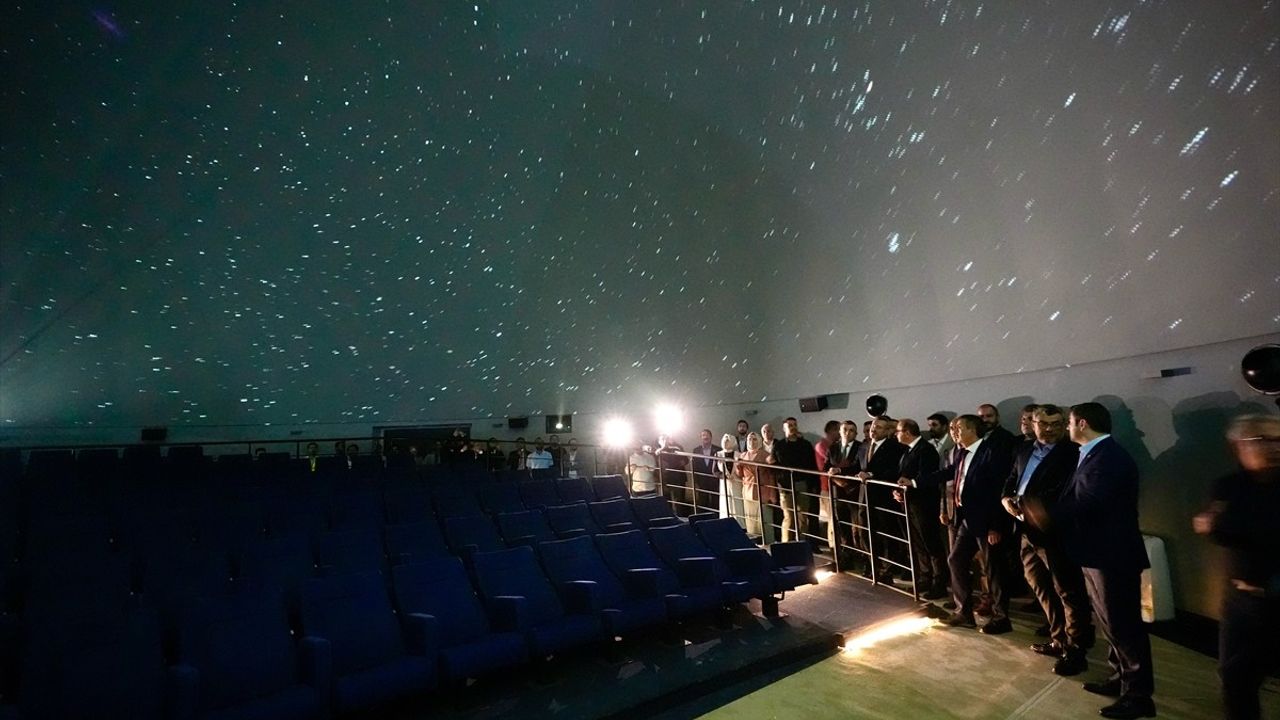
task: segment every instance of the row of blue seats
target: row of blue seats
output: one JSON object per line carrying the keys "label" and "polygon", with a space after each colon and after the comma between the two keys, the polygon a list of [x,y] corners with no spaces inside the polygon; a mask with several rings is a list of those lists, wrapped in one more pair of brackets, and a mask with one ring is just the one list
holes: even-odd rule
{"label": "row of blue seats", "polygon": [[27,623],[27,642],[18,702],[23,717],[322,717],[330,705],[339,712],[373,708],[384,702],[429,691],[439,682],[451,683],[576,647],[626,636],[723,605],[758,597],[776,612],[776,595],[814,580],[813,560],[806,543],[776,544],[768,552],[756,546],[733,519],[709,520],[540,542],[497,551],[467,553],[467,560],[446,556],[397,566],[388,573],[368,572],[306,579],[299,589],[299,641],[294,642],[283,602],[264,599],[261,591],[205,598],[181,610],[176,626],[175,668],[165,671],[159,623],[147,609],[120,613],[129,623],[97,622],[111,631],[87,634],[54,624]]}

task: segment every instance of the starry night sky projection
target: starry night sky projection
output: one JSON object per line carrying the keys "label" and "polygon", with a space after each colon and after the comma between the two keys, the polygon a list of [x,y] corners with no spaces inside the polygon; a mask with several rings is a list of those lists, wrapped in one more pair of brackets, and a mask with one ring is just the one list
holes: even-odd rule
{"label": "starry night sky projection", "polygon": [[1003,374],[1280,331],[1280,7],[1270,2],[757,2],[81,3],[74,0],[3,9],[2,241],[0,245],[0,424],[22,426],[383,422],[530,413],[645,409],[657,397],[707,404],[871,389]]}

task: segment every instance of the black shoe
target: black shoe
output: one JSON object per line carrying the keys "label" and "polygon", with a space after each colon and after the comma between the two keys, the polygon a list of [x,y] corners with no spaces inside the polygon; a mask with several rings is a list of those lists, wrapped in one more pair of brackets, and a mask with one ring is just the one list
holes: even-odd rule
{"label": "black shoe", "polygon": [[1036,628],[1035,633],[1038,637],[1049,637],[1051,633],[1050,632],[1050,626],[1046,623]]}
{"label": "black shoe", "polygon": [[947,590],[943,589],[938,589],[934,588],[921,595],[922,598],[928,600],[933,600],[946,598],[949,594]]}
{"label": "black shoe", "polygon": [[1128,696],[1122,698],[1114,704],[1102,708],[1098,711],[1102,717],[1125,720],[1147,717],[1156,717],[1156,711],[1152,698]]}
{"label": "black shoe", "polygon": [[895,577],[889,573],[881,573],[875,578],[875,582],[879,584],[893,586],[895,583]]}
{"label": "black shoe", "polygon": [[1067,650],[1062,656],[1053,666],[1052,671],[1056,674],[1060,676],[1068,677],[1077,675],[1087,670],[1088,666],[1087,658],[1082,650]]}
{"label": "black shoe", "polygon": [[943,604],[943,608],[950,610],[955,610],[957,606],[954,600],[947,599]]}
{"label": "black shoe", "polygon": [[986,635],[996,635],[1010,633],[1013,629],[1011,623],[1008,619],[1001,619],[997,620],[992,620],[979,629],[979,632]]}
{"label": "black shoe", "polygon": [[1083,683],[1083,689],[1088,692],[1104,696],[1113,697],[1120,697],[1122,690],[1121,681],[1117,678],[1113,678],[1105,681],[1097,682],[1087,682]]}
{"label": "black shoe", "polygon": [[972,614],[953,613],[948,619],[943,622],[950,627],[963,627],[972,628],[976,627],[976,622]]}
{"label": "black shoe", "polygon": [[1051,642],[1045,643],[1033,643],[1029,648],[1034,652],[1038,654],[1051,657],[1060,658],[1064,656],[1064,649],[1056,643]]}

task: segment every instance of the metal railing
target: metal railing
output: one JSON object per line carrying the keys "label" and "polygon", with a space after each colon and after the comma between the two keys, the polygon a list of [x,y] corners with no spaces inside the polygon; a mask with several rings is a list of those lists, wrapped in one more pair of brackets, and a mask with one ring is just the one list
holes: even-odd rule
{"label": "metal railing", "polygon": [[[788,468],[779,465],[679,451],[654,452],[657,494],[664,496],[684,515],[709,511],[737,519],[766,546],[776,538],[786,541],[805,540],[814,546],[815,555],[827,557],[837,572],[851,571],[849,558],[866,558],[866,580],[920,600],[920,591],[917,581],[916,554],[911,531],[910,488],[888,481]],[[776,501],[766,501],[761,481],[755,482],[755,498],[746,498],[744,479],[735,481],[744,486],[735,497],[733,479],[725,472],[726,463],[733,468],[740,464],[755,467],[758,479],[762,473],[778,491]],[[911,589],[905,589],[883,579],[883,570],[892,567],[908,573]],[[825,536],[817,532],[822,526],[821,513],[824,500],[829,510]],[[682,458],[684,467],[673,467],[662,456]],[[711,474],[694,470],[695,463],[710,464]],[[892,499],[893,490],[901,492],[902,502]],[[829,480],[827,491],[820,491],[823,478]],[[849,490],[837,491],[839,480],[844,482]],[[808,478],[797,484],[797,477]]]}

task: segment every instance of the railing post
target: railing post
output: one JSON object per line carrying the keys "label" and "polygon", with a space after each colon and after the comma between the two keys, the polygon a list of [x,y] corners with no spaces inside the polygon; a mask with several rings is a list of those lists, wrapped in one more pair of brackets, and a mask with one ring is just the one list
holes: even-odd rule
{"label": "railing post", "polygon": [[831,542],[833,558],[833,565],[837,574],[841,572],[840,562],[841,548],[840,514],[837,504],[836,484],[833,478],[828,484],[828,493],[831,516],[830,520],[831,534]]}
{"label": "railing post", "polygon": [[878,584],[878,579],[876,564],[876,542],[874,538],[873,514],[872,493],[867,483],[871,482],[871,478],[862,481],[862,496],[865,500],[867,532],[868,536],[869,572],[873,584]]}
{"label": "railing post", "polygon": [[908,563],[911,575],[912,595],[914,600],[920,600],[917,582],[916,558],[913,545],[911,529],[911,514],[908,487],[902,486],[904,520],[906,547],[908,555]]}

